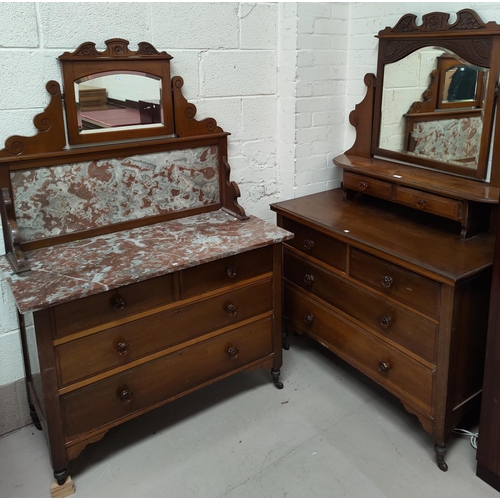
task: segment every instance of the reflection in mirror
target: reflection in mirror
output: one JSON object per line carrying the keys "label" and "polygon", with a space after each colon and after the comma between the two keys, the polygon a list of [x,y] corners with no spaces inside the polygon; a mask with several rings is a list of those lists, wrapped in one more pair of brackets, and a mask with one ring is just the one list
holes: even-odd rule
{"label": "reflection in mirror", "polygon": [[144,73],[121,71],[113,71],[95,74],[80,79],[74,82],[77,107],[78,129],[81,134],[91,130],[94,132],[108,129],[144,127],[163,123],[161,100],[161,78]]}
{"label": "reflection in mirror", "polygon": [[410,54],[401,60],[384,66],[384,79],[379,147],[388,150],[409,155],[443,162],[473,169],[477,168],[482,132],[482,106],[488,73],[488,69],[475,66],[461,60],[457,56],[437,47],[425,47]]}

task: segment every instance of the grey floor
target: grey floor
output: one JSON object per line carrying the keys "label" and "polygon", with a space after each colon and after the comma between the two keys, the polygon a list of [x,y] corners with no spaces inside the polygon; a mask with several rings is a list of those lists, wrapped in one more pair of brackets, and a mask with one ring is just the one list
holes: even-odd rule
{"label": "grey floor", "polygon": [[[452,437],[447,457],[449,472],[441,472],[435,464],[432,440],[423,430],[416,418],[406,413],[398,401],[330,353],[305,337],[291,338],[292,350],[286,351],[282,376],[285,388],[279,392],[270,382],[268,373],[262,370],[233,376],[110,431],[102,441],[91,445],[73,462],[71,471],[76,489],[75,497],[499,497],[499,493],[475,476],[475,451],[466,437]],[[30,425],[0,439],[0,497],[48,497],[52,473],[43,434]]]}

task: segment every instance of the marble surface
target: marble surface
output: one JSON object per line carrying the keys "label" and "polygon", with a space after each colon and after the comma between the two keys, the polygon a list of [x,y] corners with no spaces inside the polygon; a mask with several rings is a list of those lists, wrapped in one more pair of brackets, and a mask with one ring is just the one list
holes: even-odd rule
{"label": "marble surface", "polygon": [[14,295],[19,311],[23,313],[38,310],[165,274],[293,238],[291,233],[255,217],[242,222],[223,210],[211,212],[110,234],[30,251],[25,254],[32,270],[17,275],[12,271],[5,256],[0,257],[0,266]]}
{"label": "marble surface", "polygon": [[13,171],[11,177],[16,216],[22,241],[31,241],[131,220],[219,203],[220,199],[219,187],[218,146],[200,147],[138,155],[121,158],[111,158],[92,161]]}

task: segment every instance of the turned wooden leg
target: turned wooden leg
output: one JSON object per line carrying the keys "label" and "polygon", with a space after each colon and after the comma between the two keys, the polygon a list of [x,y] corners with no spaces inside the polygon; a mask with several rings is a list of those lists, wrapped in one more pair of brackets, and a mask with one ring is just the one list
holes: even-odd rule
{"label": "turned wooden leg", "polygon": [[284,386],[282,382],[279,381],[280,371],[279,369],[277,370],[272,369],[271,372],[273,382],[278,389],[283,389]]}
{"label": "turned wooden leg", "polygon": [[441,445],[435,444],[434,448],[435,450],[437,462],[439,469],[446,472],[448,470],[448,466],[444,459],[445,453],[446,455],[447,447],[443,445]]}
{"label": "turned wooden leg", "polygon": [[287,333],[285,329],[283,329],[282,332],[282,345],[283,349],[288,350],[290,349],[290,346],[287,341]]}
{"label": "turned wooden leg", "polygon": [[54,471],[54,477],[59,485],[63,485],[65,483],[66,479],[68,476],[68,471],[67,469],[63,469],[59,471]]}
{"label": "turned wooden leg", "polygon": [[31,405],[29,406],[30,412],[30,416],[34,425],[38,430],[42,430],[41,424],[35,409],[33,405]]}

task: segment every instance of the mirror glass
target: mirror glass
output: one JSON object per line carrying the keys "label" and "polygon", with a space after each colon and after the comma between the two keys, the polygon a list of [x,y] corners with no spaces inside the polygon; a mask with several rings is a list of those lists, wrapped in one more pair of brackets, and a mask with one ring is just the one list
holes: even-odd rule
{"label": "mirror glass", "polygon": [[161,78],[144,73],[121,71],[111,71],[87,76],[74,82],[77,108],[78,130],[83,133],[141,127],[154,127],[164,123],[161,99]]}
{"label": "mirror glass", "polygon": [[380,148],[422,159],[434,160],[477,170],[483,124],[483,108],[484,96],[489,70],[468,63],[449,51],[438,47],[425,47],[414,52],[399,61],[384,66],[384,76],[379,144]]}

